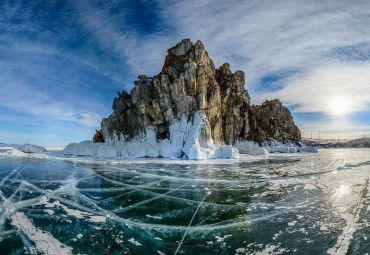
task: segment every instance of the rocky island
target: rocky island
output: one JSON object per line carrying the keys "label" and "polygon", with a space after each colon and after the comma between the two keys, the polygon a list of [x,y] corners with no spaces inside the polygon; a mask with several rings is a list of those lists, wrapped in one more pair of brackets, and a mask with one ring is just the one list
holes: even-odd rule
{"label": "rocky island", "polygon": [[169,157],[193,159],[232,158],[239,158],[239,153],[260,154],[266,154],[270,152],[292,152],[313,150],[305,146],[301,141],[301,135],[289,110],[278,100],[266,101],[261,105],[251,105],[249,93],[245,88],[245,73],[239,70],[232,72],[228,63],[223,64],[217,70],[200,40],[193,44],[190,39],[184,39],[175,46],[169,49],[161,72],[153,77],[139,75],[134,87],[129,94],[125,91],[119,92],[113,103],[113,112],[108,118],[104,118],[101,123],[101,130],[97,131],[92,141],[69,144],[64,150],[64,154],[106,157]]}

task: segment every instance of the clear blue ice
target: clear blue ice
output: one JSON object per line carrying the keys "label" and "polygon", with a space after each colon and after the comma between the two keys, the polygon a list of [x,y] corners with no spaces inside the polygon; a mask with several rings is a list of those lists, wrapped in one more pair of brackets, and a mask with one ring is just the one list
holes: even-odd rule
{"label": "clear blue ice", "polygon": [[15,155],[4,152],[0,153],[0,254],[37,254],[58,251],[62,254],[265,254],[270,252],[274,254],[364,254],[370,250],[370,149],[327,149],[315,154],[272,154],[268,156],[242,157],[238,160],[201,161],[161,160],[140,159],[134,160],[111,160],[107,161],[91,158],[68,158],[57,153]]}

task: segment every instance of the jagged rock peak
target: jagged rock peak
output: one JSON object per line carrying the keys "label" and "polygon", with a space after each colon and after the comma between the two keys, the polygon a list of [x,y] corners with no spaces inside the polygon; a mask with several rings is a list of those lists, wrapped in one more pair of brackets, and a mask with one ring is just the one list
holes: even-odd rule
{"label": "jagged rock peak", "polygon": [[[222,154],[233,155],[232,149],[223,145],[233,145],[240,140],[248,140],[260,143],[270,137],[271,122],[264,120],[263,113],[278,119],[278,123],[285,123],[289,128],[279,127],[279,130],[292,136],[283,135],[284,139],[293,138],[300,141],[300,135],[286,123],[292,121],[289,110],[276,110],[282,107],[267,108],[263,106],[252,108],[250,104],[250,97],[245,87],[245,73],[239,70],[233,73],[230,69],[230,65],[226,63],[216,69],[209,55],[201,41],[197,41],[194,45],[189,39],[184,39],[177,45],[169,49],[161,72],[153,77],[148,77],[143,74],[139,75],[134,87],[129,94],[125,91],[119,92],[113,103],[113,113],[102,121],[101,130],[97,132],[94,141],[104,141],[109,145],[119,145],[129,142],[136,142],[147,143],[151,155],[168,155],[160,148],[159,144],[167,144],[166,146],[171,148],[171,154],[180,157],[184,154],[189,158],[198,158],[201,153],[205,157],[217,157]],[[279,139],[283,137],[274,133],[273,138]]]}
{"label": "jagged rock peak", "polygon": [[181,55],[185,55],[189,50],[192,46],[192,43],[190,39],[183,39],[182,41],[175,46],[169,49],[168,50],[168,54]]}

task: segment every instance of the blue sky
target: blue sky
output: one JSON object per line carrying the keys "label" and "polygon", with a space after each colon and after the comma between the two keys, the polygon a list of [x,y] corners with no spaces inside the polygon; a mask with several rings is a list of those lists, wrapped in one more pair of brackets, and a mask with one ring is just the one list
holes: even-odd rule
{"label": "blue sky", "polygon": [[100,129],[100,120],[111,113],[111,105],[117,91],[124,89],[130,91],[138,74],[154,75],[160,72],[167,49],[185,38],[202,41],[217,67],[226,62],[230,63],[232,70],[243,70],[246,74],[246,88],[256,104],[268,99],[279,98],[292,112],[303,134],[320,130],[322,137],[354,138],[370,134],[370,3],[366,1],[225,1],[221,0],[189,1],[100,1],[67,0],[29,1],[1,0],[0,5],[0,87],[1,91],[0,108],[0,142],[13,143],[34,143],[42,145],[63,146],[70,142],[91,139],[95,129]]}

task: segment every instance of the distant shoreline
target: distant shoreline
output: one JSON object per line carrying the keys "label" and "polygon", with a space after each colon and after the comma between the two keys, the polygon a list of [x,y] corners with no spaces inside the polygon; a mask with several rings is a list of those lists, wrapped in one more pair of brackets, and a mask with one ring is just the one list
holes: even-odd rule
{"label": "distant shoreline", "polygon": [[370,138],[361,138],[359,139],[352,140],[348,139],[303,139],[302,140],[306,145],[315,147],[319,149],[332,148],[370,148]]}

